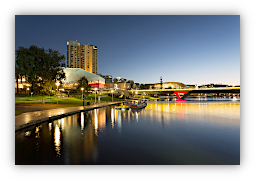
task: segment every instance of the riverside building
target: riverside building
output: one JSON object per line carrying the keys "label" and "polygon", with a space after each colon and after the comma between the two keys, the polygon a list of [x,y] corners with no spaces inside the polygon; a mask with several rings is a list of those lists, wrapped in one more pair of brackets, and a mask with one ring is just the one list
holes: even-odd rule
{"label": "riverside building", "polygon": [[80,43],[76,41],[68,40],[67,43],[67,67],[70,68],[79,68],[94,74],[97,74],[97,46],[91,45],[83,45],[85,44],[80,45]]}

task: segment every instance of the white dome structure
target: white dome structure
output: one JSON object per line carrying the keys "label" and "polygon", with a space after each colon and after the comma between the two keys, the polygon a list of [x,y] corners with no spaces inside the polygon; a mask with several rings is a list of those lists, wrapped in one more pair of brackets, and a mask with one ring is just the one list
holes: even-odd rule
{"label": "white dome structure", "polygon": [[66,77],[64,81],[63,79],[63,87],[66,88],[70,88],[72,89],[77,87],[78,83],[78,82],[81,78],[85,76],[92,88],[104,88],[105,80],[105,79],[100,76],[97,75],[84,70],[79,68],[63,68],[63,72],[64,70]]}

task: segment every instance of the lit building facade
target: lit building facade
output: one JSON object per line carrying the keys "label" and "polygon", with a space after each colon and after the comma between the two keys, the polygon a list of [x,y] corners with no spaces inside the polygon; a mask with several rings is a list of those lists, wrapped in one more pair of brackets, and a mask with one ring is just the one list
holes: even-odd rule
{"label": "lit building facade", "polygon": [[[182,88],[186,87],[186,85],[182,83],[178,82],[165,82],[163,83],[162,84],[162,89],[184,89]],[[161,83],[156,83],[158,84],[154,84],[150,86],[150,89],[161,89]]]}
{"label": "lit building facade", "polygon": [[120,82],[115,82],[117,83],[111,82],[106,82],[105,84],[105,88],[109,89],[122,90],[130,90],[131,88],[131,83],[123,82],[124,83]]}
{"label": "lit building facade", "polygon": [[112,76],[110,75],[103,75],[100,73],[96,74],[98,75],[105,79],[105,83],[113,82]]}
{"label": "lit building facade", "polygon": [[[78,87],[78,82],[81,78],[85,76],[88,81],[88,84],[92,86],[91,87],[93,90],[95,88],[100,89],[104,89],[105,85],[105,79],[99,76],[84,70],[79,68],[63,68],[66,78],[63,81],[62,79],[63,84],[62,85],[63,89],[68,90],[76,90],[77,85]],[[27,82],[26,81],[24,76],[19,79],[18,78],[18,83],[19,93],[26,93],[31,90],[31,84]],[[16,78],[15,81],[15,94],[17,91],[17,87]]]}
{"label": "lit building facade", "polygon": [[85,70],[91,73],[96,74],[97,74],[97,46],[91,45],[80,45],[80,43],[76,41],[68,40],[67,43],[67,67],[70,68],[80,68]]}

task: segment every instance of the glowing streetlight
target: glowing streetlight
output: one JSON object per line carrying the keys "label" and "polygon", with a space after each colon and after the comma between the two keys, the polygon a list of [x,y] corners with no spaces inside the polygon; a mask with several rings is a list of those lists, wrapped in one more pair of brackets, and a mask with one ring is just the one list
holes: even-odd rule
{"label": "glowing streetlight", "polygon": [[95,88],[95,105],[96,103],[96,94],[97,88]]}
{"label": "glowing streetlight", "polygon": [[83,92],[84,88],[83,87],[81,88],[82,92],[82,96],[83,106],[85,106],[85,102],[83,101],[85,101],[83,96]]}
{"label": "glowing streetlight", "polygon": [[82,101],[83,99],[83,92],[84,88],[83,87],[81,88],[82,92]]}
{"label": "glowing streetlight", "polygon": [[58,86],[61,84],[58,82],[56,82],[57,88],[57,107],[58,105]]}

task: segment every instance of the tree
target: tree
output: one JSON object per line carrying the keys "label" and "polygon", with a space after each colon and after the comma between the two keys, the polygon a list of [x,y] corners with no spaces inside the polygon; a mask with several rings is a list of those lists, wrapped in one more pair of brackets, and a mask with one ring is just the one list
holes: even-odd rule
{"label": "tree", "polygon": [[113,80],[114,83],[117,83],[118,81],[115,77]]}
{"label": "tree", "polygon": [[88,91],[91,91],[91,87],[88,83],[88,81],[85,76],[83,77],[78,81],[78,85],[76,89],[80,92],[82,92],[81,88],[84,88],[83,93],[85,96],[88,96],[90,92]]}
{"label": "tree", "polygon": [[15,65],[15,77],[17,85],[17,95],[19,93],[18,86],[18,79],[20,78],[20,74],[19,69],[18,70],[16,63]]}
{"label": "tree", "polygon": [[24,75],[28,83],[32,84],[31,89],[32,92],[36,84],[36,79],[38,78],[36,75],[37,71],[38,73],[38,68],[40,68],[37,64],[40,60],[41,57],[43,57],[43,49],[41,49],[35,46],[30,46],[30,48],[19,47],[16,51],[15,74],[17,71],[17,76],[20,75],[18,76]]}
{"label": "tree", "polygon": [[[20,47],[16,50],[16,51],[15,74],[16,77],[17,75],[16,74],[23,75],[25,76],[27,82],[31,84],[31,91],[35,93],[39,93],[41,92],[44,94],[49,89],[49,85],[53,87],[53,85],[56,81],[60,81],[65,78],[65,73],[64,73],[62,68],[61,67],[65,59],[65,56],[60,54],[59,52],[55,50],[49,49],[45,51],[44,48],[39,48],[33,45],[28,48]],[[43,99],[44,101],[44,96]]]}

